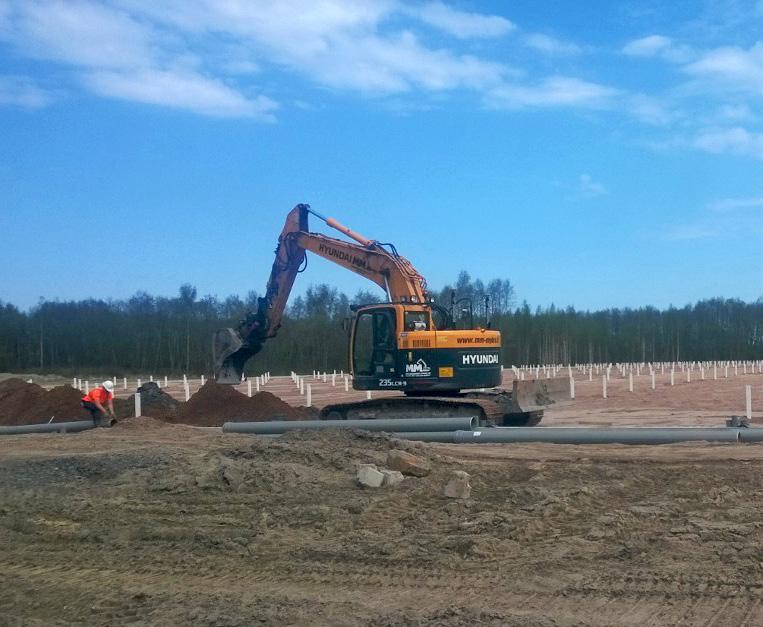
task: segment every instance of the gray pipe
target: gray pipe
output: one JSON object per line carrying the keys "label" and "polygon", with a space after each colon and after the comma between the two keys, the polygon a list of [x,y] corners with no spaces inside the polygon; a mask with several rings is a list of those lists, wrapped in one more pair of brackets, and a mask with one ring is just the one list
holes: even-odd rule
{"label": "gray pipe", "polygon": [[32,434],[33,433],[75,433],[95,428],[94,423],[90,420],[84,421],[77,421],[54,423],[46,423],[25,425],[5,426],[0,427],[0,435]]}
{"label": "gray pipe", "polygon": [[408,431],[425,432],[443,432],[461,430],[470,430],[478,427],[478,419],[474,417],[448,417],[444,418],[379,419],[356,420],[318,420],[296,421],[242,422],[226,422],[223,426],[223,433],[278,434],[300,429],[317,430],[332,428],[356,428],[371,431],[402,432]]}
{"label": "gray pipe", "polygon": [[740,442],[746,443],[761,442],[763,441],[763,428],[743,428],[739,430],[739,436]]}
{"label": "gray pipe", "polygon": [[[467,431],[461,430],[449,433],[398,433],[399,438],[431,442],[474,443],[513,443],[532,442],[564,444],[607,444],[611,443],[634,444],[663,444],[687,441],[738,442],[740,438],[740,432],[745,430],[722,428],[560,428],[538,427],[509,427]],[[755,435],[761,439],[748,441],[763,441],[763,433]]]}

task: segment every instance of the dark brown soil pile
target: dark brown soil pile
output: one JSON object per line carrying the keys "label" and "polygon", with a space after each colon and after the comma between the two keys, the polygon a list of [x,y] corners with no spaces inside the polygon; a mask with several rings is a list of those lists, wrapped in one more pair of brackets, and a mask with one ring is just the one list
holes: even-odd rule
{"label": "dark brown soil pile", "polygon": [[[141,394],[141,413],[142,415],[169,421],[173,420],[177,414],[180,403],[170,395],[161,390],[156,382],[147,382],[140,386],[137,391]],[[127,399],[123,400],[118,399],[114,401],[115,412],[118,418],[129,416],[134,416],[135,411],[134,402],[135,404],[134,394]]]}
{"label": "dark brown soil pile", "polygon": [[[0,425],[21,425],[48,422],[53,418],[53,422],[60,422],[91,419],[90,413],[82,408],[80,404],[83,392],[66,385],[57,387],[47,391],[39,385],[16,378],[11,378],[0,382]],[[141,395],[142,414],[164,420],[171,420],[176,415],[179,402],[160,389],[156,383],[149,382],[139,388]],[[134,395],[126,399],[115,399],[113,404],[117,419],[123,419],[134,415]]]}
{"label": "dark brown soil pile", "polygon": [[197,426],[220,426],[227,421],[237,421],[300,420],[316,418],[316,413],[307,408],[296,408],[291,406],[272,394],[264,391],[254,394],[251,398],[239,392],[230,386],[218,384],[209,380],[190,400],[179,407],[176,416],[172,421]]}
{"label": "dark brown soil pile", "polygon": [[62,422],[88,419],[91,415],[80,406],[81,392],[69,386],[60,386],[47,391],[37,384],[29,383],[17,378],[13,378],[0,382],[0,425],[20,425],[47,422],[53,418],[53,422]]}

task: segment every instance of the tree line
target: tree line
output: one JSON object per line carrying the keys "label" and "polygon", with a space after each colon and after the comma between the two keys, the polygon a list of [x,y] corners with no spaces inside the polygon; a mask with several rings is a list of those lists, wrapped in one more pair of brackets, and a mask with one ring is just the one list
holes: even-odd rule
{"label": "tree line", "polygon": [[[507,278],[483,282],[462,271],[454,283],[434,292],[436,302],[448,309],[453,305],[455,317],[485,324],[503,332],[502,360],[504,364],[677,361],[745,359],[763,359],[763,298],[751,304],[737,299],[712,298],[682,307],[662,309],[650,307],[581,311],[553,306],[532,310],[526,302],[517,305],[512,284]],[[142,373],[199,375],[212,372],[211,338],[216,328],[231,326],[256,307],[257,293],[220,299],[213,296],[199,297],[193,285],[182,285],[176,297],[162,297],[140,292],[125,300],[42,301],[27,312],[0,300],[0,372],[46,372],[76,375],[91,373],[122,375]],[[351,314],[350,306],[380,301],[379,295],[362,290],[351,298],[330,285],[314,285],[291,301],[278,337],[268,341],[262,351],[246,367],[251,374],[267,371],[277,374],[299,371],[347,369],[347,335],[341,322]]]}

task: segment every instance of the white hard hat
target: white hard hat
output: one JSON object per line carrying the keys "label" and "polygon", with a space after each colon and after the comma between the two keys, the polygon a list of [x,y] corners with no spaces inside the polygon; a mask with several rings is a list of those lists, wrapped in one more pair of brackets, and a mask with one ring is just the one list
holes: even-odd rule
{"label": "white hard hat", "polygon": [[113,381],[109,380],[107,380],[102,383],[102,387],[108,391],[108,392],[113,393],[114,386]]}

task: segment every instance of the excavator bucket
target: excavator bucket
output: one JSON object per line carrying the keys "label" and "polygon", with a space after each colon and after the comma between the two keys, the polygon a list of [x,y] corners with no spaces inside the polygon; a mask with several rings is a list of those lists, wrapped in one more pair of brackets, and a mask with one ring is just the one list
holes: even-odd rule
{"label": "excavator bucket", "polygon": [[512,412],[522,413],[543,411],[547,407],[559,401],[569,399],[569,381],[565,378],[514,380],[512,390]]}
{"label": "excavator bucket", "polygon": [[225,328],[217,331],[213,338],[213,353],[215,377],[218,383],[231,384],[236,384],[241,381],[246,361],[258,351],[245,345],[238,332],[231,328]]}

